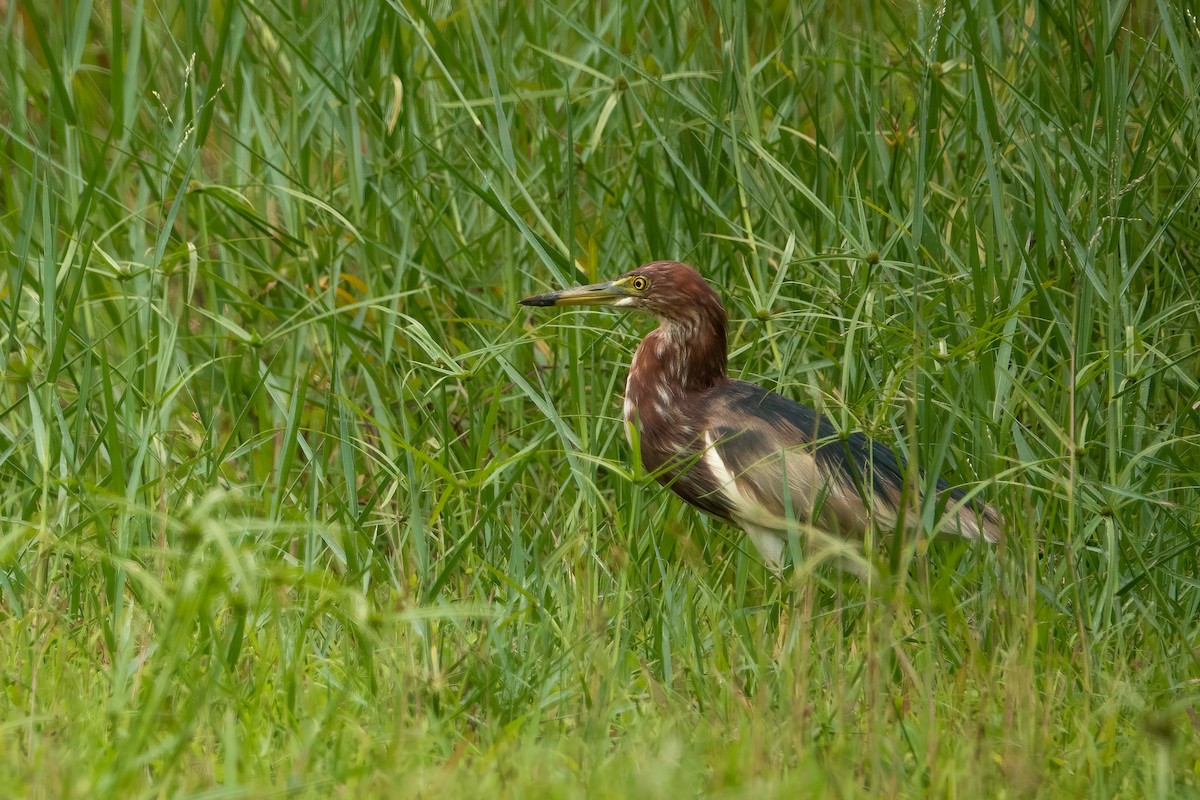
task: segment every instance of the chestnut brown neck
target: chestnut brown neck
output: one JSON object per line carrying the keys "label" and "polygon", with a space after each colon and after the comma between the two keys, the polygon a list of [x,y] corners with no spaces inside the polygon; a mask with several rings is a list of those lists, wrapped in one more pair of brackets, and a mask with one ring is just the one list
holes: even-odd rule
{"label": "chestnut brown neck", "polygon": [[727,367],[726,314],[718,297],[709,290],[709,297],[672,311],[670,316],[660,316],[660,326],[643,339],[634,356],[627,382],[625,412],[626,419],[637,422],[644,444],[651,444],[656,437],[670,428],[667,423],[685,412],[688,395],[704,391],[725,380]]}

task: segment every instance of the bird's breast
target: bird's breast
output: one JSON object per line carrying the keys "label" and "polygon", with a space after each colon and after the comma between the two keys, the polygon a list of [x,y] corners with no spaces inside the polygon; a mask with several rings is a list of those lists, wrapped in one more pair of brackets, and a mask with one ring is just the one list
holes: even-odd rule
{"label": "bird's breast", "polygon": [[623,412],[629,433],[630,426],[636,427],[643,461],[647,468],[657,468],[670,456],[680,453],[696,436],[697,430],[688,414],[688,397],[670,382],[669,374],[654,368],[647,368],[643,360],[641,369],[636,358],[627,380]]}
{"label": "bird's breast", "polygon": [[683,433],[685,427],[678,418],[681,411],[678,400],[667,386],[659,382],[646,382],[632,370],[627,381],[623,412],[627,424],[637,428],[643,452],[648,447],[663,447],[678,440]]}
{"label": "bird's breast", "polygon": [[646,381],[646,373],[631,372],[627,385],[624,408],[627,434],[633,446],[633,429],[637,431],[636,439],[643,468],[687,502],[723,519],[729,519],[729,507],[720,494],[709,467],[703,460],[704,437],[706,410],[702,394],[681,392],[664,381]]}

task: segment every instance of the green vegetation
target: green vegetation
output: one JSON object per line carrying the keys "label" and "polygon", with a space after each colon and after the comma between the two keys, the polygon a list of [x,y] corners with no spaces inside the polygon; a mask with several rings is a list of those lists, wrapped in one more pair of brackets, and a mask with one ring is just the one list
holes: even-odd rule
{"label": "green vegetation", "polygon": [[[0,331],[5,357],[0,404],[0,784],[16,795],[56,797],[389,797],[502,796],[1200,797],[1200,17],[1184,3],[837,2],[595,3],[236,2],[0,0]],[[686,509],[632,463],[619,417],[626,363],[649,321],[589,310],[532,315],[515,304],[525,294],[614,275],[657,257],[690,261],[720,287],[731,312],[732,369],[869,432],[998,505],[1011,524],[998,549],[957,542],[867,548],[877,573],[860,583],[825,565],[801,564],[779,583],[739,535]]]}

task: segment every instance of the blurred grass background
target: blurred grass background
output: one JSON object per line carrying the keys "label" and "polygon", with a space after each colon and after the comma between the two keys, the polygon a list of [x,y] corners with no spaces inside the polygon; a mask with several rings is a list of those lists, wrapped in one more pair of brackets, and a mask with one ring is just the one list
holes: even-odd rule
{"label": "blurred grass background", "polygon": [[[1200,797],[1200,192],[1200,22],[1190,2],[645,2],[143,2],[0,2],[0,331],[6,362],[0,392],[0,782],[16,795],[56,797],[496,796]],[[530,292],[599,279],[661,257],[695,263],[727,299],[734,371],[865,430],[997,505],[1011,522],[1007,542],[993,550],[946,542],[896,552],[868,547],[882,577],[863,583],[808,564],[780,584],[737,535],[683,507],[632,463],[619,419],[626,364],[648,321],[589,311],[531,316],[514,303]]]}

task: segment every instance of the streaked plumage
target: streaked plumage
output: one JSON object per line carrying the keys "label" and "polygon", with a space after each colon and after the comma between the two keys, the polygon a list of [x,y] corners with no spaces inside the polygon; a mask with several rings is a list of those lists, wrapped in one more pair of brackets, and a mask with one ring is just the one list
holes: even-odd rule
{"label": "streaked plumage", "polygon": [[[645,337],[635,352],[626,385],[624,416],[637,430],[643,465],[683,500],[747,532],[764,559],[776,569],[781,565],[788,533],[799,522],[842,537],[862,536],[872,524],[886,533],[897,526],[905,477],[903,465],[891,449],[857,432],[842,436],[830,420],[811,408],[753,384],[727,377],[726,313],[718,296],[693,267],[665,260],[642,266],[611,282],[534,296],[521,301],[525,306],[608,305],[642,310],[657,316],[660,326]],[[938,481],[938,491],[946,493],[946,511],[937,526],[937,532],[998,541],[1002,521],[993,507],[967,500],[963,492]]]}

